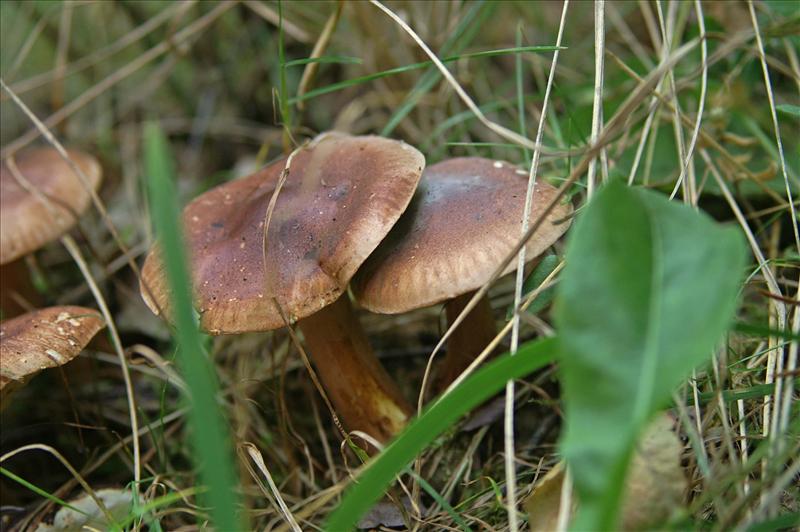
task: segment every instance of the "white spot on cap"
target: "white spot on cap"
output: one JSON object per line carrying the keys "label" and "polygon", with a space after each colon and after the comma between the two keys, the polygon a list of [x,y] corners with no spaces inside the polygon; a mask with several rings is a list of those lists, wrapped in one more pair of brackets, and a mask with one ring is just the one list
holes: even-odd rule
{"label": "white spot on cap", "polygon": [[493,164],[494,167],[499,169],[503,167],[503,163],[500,161],[495,161]]}
{"label": "white spot on cap", "polygon": [[66,361],[65,357],[64,357],[59,353],[51,349],[47,349],[45,352],[48,356],[58,364],[62,365],[67,362]]}

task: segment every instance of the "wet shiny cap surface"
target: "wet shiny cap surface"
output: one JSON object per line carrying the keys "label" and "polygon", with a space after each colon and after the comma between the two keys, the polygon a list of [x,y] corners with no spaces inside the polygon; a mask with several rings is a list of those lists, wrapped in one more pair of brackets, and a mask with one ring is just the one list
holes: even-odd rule
{"label": "wet shiny cap surface", "polygon": [[[53,148],[42,148],[27,151],[15,157],[15,163],[21,174],[34,188],[50,199],[52,208],[20,184],[4,161],[0,170],[0,264],[5,264],[34,251],[65,233],[77,222],[76,218],[86,210],[91,200],[91,196],[67,162]],[[83,152],[68,150],[69,158],[84,172],[92,189],[97,189],[102,179],[101,167],[95,158]]]}
{"label": "wet shiny cap surface", "polygon": [[[424,168],[424,157],[419,151],[401,142],[372,136],[356,137],[339,134],[326,134],[295,154],[291,161],[285,183],[279,192],[265,240],[264,233],[268,206],[286,165],[285,158],[250,176],[222,185],[199,196],[185,208],[183,218],[190,256],[196,303],[202,328],[214,334],[269,330],[285,325],[272,299],[277,301],[290,320],[300,319],[313,313],[334,301],[342,294],[355,271],[386,235],[408,205]],[[147,283],[155,300],[142,288],[144,299],[155,312],[160,308],[170,313],[165,273],[156,249],[148,258],[143,269],[143,281]]]}
{"label": "wet shiny cap surface", "polygon": [[[474,157],[448,159],[425,169],[416,194],[406,212],[392,231],[365,263],[353,280],[352,289],[357,301],[370,311],[382,313],[398,313],[435,304],[476,289],[486,283],[520,238],[527,185],[527,173],[506,162]],[[564,202],[555,208],[527,243],[525,256],[529,260],[541,254],[568,229],[573,206]],[[539,180],[535,186],[529,223],[533,223],[556,194],[556,188]],[[517,263],[514,259],[504,273],[515,270]]]}

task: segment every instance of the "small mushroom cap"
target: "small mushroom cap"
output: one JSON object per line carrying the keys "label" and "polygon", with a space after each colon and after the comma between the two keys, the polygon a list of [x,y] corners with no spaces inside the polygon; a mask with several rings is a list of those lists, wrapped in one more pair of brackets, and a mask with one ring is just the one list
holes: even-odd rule
{"label": "small mushroom cap", "polygon": [[[371,312],[394,314],[432,305],[476,289],[484,285],[520,239],[527,185],[527,173],[505,162],[472,157],[447,160],[427,168],[409,208],[395,227],[357,273],[351,286],[356,300]],[[542,253],[569,228],[572,206],[567,202],[556,206],[526,245],[526,259],[530,260]],[[538,179],[534,189],[532,210],[528,223],[534,223],[555,196],[557,189]],[[513,260],[503,274],[516,270],[517,260]]]}
{"label": "small mushroom cap", "polygon": [[58,306],[30,312],[7,321],[0,323],[0,390],[12,383],[21,381],[44,369],[56,367],[66,364],[78,355],[95,335],[99,331],[106,325],[102,317],[96,310],[74,306]]}
{"label": "small mushroom cap", "polygon": [[[270,330],[284,326],[284,322],[273,300],[277,301],[289,320],[304,318],[333,302],[342,294],[356,270],[386,235],[408,205],[422,173],[425,158],[419,151],[401,142],[378,137],[356,137],[327,133],[293,156],[285,183],[280,189],[265,240],[264,231],[268,206],[286,164],[283,159],[250,176],[224,184],[199,196],[184,209],[183,220],[191,262],[195,299],[203,329],[213,334],[220,334]],[[168,285],[159,252],[155,250],[148,256],[142,271],[142,293],[146,303],[155,312],[162,308],[169,316]]]}
{"label": "small mushroom cap", "polygon": [[[68,163],[53,148],[42,148],[28,151],[16,157],[15,162],[22,176],[36,189],[49,199],[58,215],[38,197],[21,186],[4,162],[0,170],[0,264],[5,264],[30,253],[62,235],[77,222],[75,216],[83,214],[92,198]],[[95,158],[83,152],[68,150],[69,158],[84,172],[94,190],[99,186],[102,175],[101,167]]]}

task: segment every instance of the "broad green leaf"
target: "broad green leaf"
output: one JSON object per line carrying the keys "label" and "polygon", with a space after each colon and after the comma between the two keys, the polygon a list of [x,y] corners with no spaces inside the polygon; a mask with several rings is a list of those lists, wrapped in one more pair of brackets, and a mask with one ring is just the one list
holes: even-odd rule
{"label": "broad green leaf", "polygon": [[189,389],[190,410],[188,415],[194,460],[199,469],[199,481],[209,489],[202,501],[212,507],[210,511],[213,523],[218,530],[232,530],[246,529],[236,513],[241,506],[236,488],[238,484],[228,428],[216,400],[218,388],[213,367],[202,347],[192,305],[189,277],[174,179],[175,174],[167,140],[157,124],[147,123],[144,132],[144,147],[148,189],[154,225],[158,234],[172,299],[179,367]]}
{"label": "broad green leaf", "polygon": [[513,357],[507,354],[487,364],[449,393],[436,402],[414,421],[382,452],[372,462],[345,495],[342,501],[323,528],[325,530],[338,531],[351,530],[366,511],[381,497],[392,480],[428,445],[467,412],[504,388],[507,380],[521,378],[552,361],[556,347],[554,339],[546,339],[524,344]]}
{"label": "broad green leaf", "polygon": [[560,341],[561,374],[564,396],[566,425],[560,448],[571,469],[581,507],[572,526],[576,529],[614,529],[617,523],[618,506],[634,441],[651,416],[669,401],[672,391],[691,370],[709,358],[711,352],[732,321],[744,268],[745,246],[736,228],[720,226],[704,215],[655,193],[613,182],[599,192],[578,219],[567,246],[566,264],[556,296],[556,320]]}

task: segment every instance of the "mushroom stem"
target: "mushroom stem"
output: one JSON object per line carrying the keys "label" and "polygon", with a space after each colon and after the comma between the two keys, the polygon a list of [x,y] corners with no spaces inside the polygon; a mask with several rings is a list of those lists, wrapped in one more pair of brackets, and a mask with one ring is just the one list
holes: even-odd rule
{"label": "mushroom stem", "polygon": [[41,303],[41,298],[35,289],[23,257],[0,266],[0,310],[2,310],[2,318],[7,319],[21,315],[38,307]]}
{"label": "mushroom stem", "polygon": [[[446,355],[440,365],[436,382],[436,387],[440,392],[445,390],[470,364],[496,336],[497,331],[490,303],[488,297],[484,296],[448,339]],[[471,291],[454,298],[445,303],[446,316],[448,325],[453,323],[474,295],[476,291]]]}
{"label": "mushroom stem", "polygon": [[308,348],[308,354],[325,389],[337,413],[342,419],[348,430],[360,430],[383,442],[387,441],[403,429],[412,412],[411,407],[403,397],[396,385],[377,359],[351,305],[349,297],[346,293],[335,302],[298,322]]}

